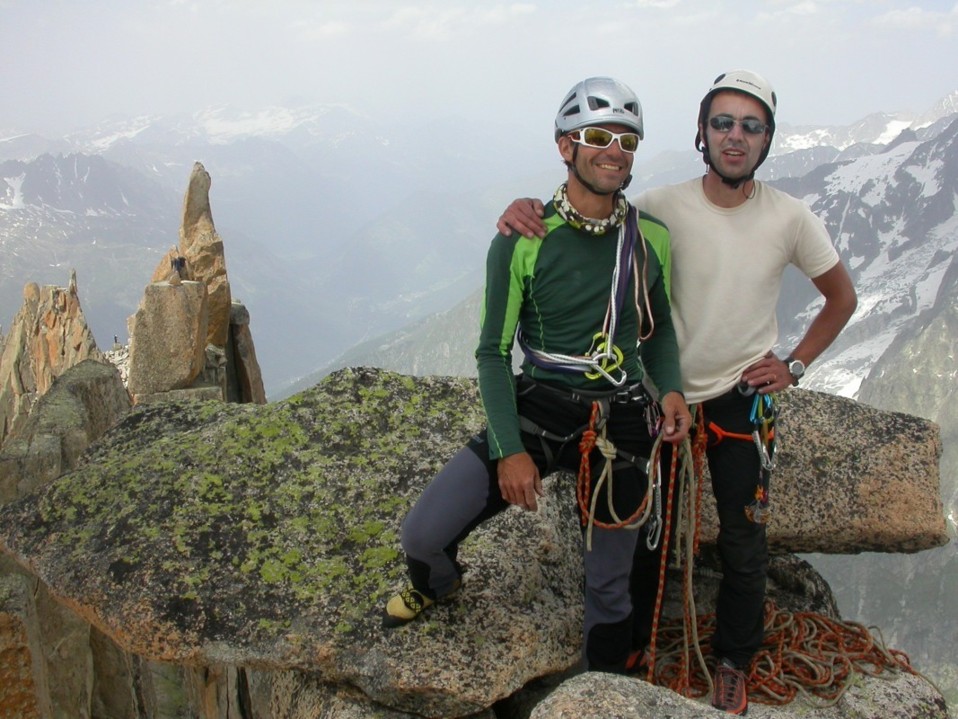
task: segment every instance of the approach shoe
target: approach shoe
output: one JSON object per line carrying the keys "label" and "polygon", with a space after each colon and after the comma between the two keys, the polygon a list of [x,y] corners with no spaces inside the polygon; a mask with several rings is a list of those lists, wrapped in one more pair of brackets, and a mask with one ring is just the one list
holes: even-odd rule
{"label": "approach shoe", "polygon": [[727,660],[722,660],[715,671],[712,703],[713,707],[734,715],[745,715],[748,708],[746,675]]}
{"label": "approach shoe", "polygon": [[401,626],[415,619],[427,608],[434,604],[434,600],[426,596],[417,590],[410,586],[389,600],[386,606],[382,622],[384,628],[393,628]]}

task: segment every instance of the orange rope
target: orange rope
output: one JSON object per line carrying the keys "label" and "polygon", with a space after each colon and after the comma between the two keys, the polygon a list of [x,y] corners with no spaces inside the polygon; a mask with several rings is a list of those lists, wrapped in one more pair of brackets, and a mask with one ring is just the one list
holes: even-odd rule
{"label": "orange rope", "polygon": [[697,426],[697,432],[693,444],[693,478],[695,485],[695,509],[696,523],[693,534],[693,556],[699,556],[699,541],[701,533],[701,513],[700,509],[702,505],[705,467],[706,463],[707,435],[705,428],[704,412],[700,404],[696,416]]}
{"label": "orange rope", "polygon": [[658,586],[653,614],[648,664],[648,679],[650,682],[654,671],[656,654],[658,629],[663,601],[666,576],[668,549],[671,535],[672,511],[678,454],[678,448],[673,448],[670,465],[669,486],[667,495],[665,523],[663,528],[662,547],[659,568]]}
{"label": "orange rope", "polygon": [[[591,452],[595,448],[598,436],[595,427],[598,419],[600,408],[600,402],[593,402],[588,428],[584,431],[580,440],[579,447],[581,458],[576,488],[577,500],[580,512],[582,526],[587,526],[589,522],[592,487],[591,462]],[[649,501],[650,494],[647,493],[638,507],[627,519],[616,522],[606,523],[593,518],[592,525],[605,529],[620,529],[633,523],[644,513]],[[650,463],[657,462],[660,451],[654,447]],[[610,487],[607,491],[612,492]]]}
{"label": "orange rope", "polygon": [[[917,674],[905,652],[888,648],[864,626],[855,622],[839,621],[811,612],[790,612],[779,609],[769,600],[765,608],[765,635],[762,647],[752,660],[748,672],[749,701],[778,705],[790,703],[799,693],[825,704],[836,702],[848,688],[855,673],[876,677],[895,672]],[[709,679],[698,666],[688,660],[684,628],[677,621],[659,627],[662,658],[649,680],[690,697],[704,697],[709,691]],[[711,613],[696,618],[703,654],[711,654],[709,640],[715,629],[715,614]]]}
{"label": "orange rope", "polygon": [[580,465],[577,482],[577,500],[580,510],[582,526],[587,526],[589,507],[588,502],[591,493],[591,463],[589,459],[591,452],[595,446],[597,434],[595,428],[599,410],[599,402],[593,402],[588,428],[583,433],[579,443],[580,459]]}

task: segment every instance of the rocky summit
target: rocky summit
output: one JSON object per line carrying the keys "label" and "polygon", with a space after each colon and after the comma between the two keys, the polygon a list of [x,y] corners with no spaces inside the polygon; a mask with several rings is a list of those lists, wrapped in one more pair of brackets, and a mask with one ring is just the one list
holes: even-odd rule
{"label": "rocky summit", "polygon": [[[313,716],[491,716],[543,677],[561,678],[578,666],[581,640],[581,539],[570,475],[551,476],[539,513],[509,510],[473,533],[459,554],[467,569],[463,589],[406,628],[383,630],[380,612],[387,598],[406,582],[399,544],[399,523],[428,480],[483,422],[474,380],[438,377],[416,378],[373,369],[347,369],[282,402],[261,405],[177,400],[136,406],[88,450],[78,467],[0,509],[0,547],[109,643],[128,655],[126,690],[142,681],[144,661],[179,667],[210,716],[287,718]],[[782,445],[775,486],[779,488],[770,533],[779,552],[814,544],[823,552],[864,548],[909,552],[946,541],[940,503],[934,501],[940,443],[933,422],[876,410],[817,393],[794,390],[783,395]],[[922,691],[901,694],[901,716],[946,716],[940,695],[918,679]],[[887,716],[860,712],[860,705],[883,695],[864,676],[835,717]],[[775,571],[776,601],[811,583],[791,569]],[[841,526],[840,532],[796,531],[807,523],[802,516],[814,516],[813,527]],[[575,702],[584,678],[552,701]],[[775,716],[797,716],[810,706],[799,701]],[[831,601],[819,597],[813,609],[834,614]],[[654,707],[641,693],[626,700]],[[204,680],[219,689],[196,690]],[[29,608],[16,615],[29,625]]]}

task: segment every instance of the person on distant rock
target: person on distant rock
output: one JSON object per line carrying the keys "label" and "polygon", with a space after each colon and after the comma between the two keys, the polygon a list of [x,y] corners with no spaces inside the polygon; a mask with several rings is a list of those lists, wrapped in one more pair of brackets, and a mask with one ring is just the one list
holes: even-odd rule
{"label": "person on distant rock", "polygon": [[[853,284],[821,221],[802,202],[754,179],[755,171],[767,157],[774,134],[777,98],[770,84],[755,72],[736,70],[718,76],[700,103],[695,144],[706,165],[705,175],[677,185],[647,191],[635,200],[635,206],[663,220],[670,232],[673,263],[672,305],[682,364],[684,393],[689,402],[700,406],[708,434],[707,457],[720,520],[718,545],[724,572],[717,604],[717,626],[712,643],[718,664],[712,705],[734,715],[747,711],[747,668],[762,642],[768,552],[764,520],[768,513],[767,479],[770,468],[751,438],[757,424],[753,407],[774,417],[774,393],[799,383],[807,366],[833,342],[857,307]],[[786,265],[795,264],[814,284],[825,300],[799,343],[782,359],[772,351],[777,341],[776,306]],[[632,578],[635,612],[632,664],[640,663],[651,636],[653,604],[658,588],[658,556],[639,541]],[[547,214],[538,200],[515,200],[499,220],[498,230],[509,237],[513,229],[529,237],[546,237],[548,223],[539,219]]]}
{"label": "person on distant rock", "polygon": [[[579,82],[565,98],[556,117],[554,136],[568,176],[544,211],[546,239],[496,236],[489,249],[479,345],[476,351],[480,392],[488,426],[465,445],[434,478],[403,522],[401,539],[412,585],[388,601],[383,619],[385,627],[399,627],[460,587],[463,571],[456,558],[459,545],[476,526],[513,505],[535,512],[543,492],[542,478],[557,469],[588,470],[588,478],[581,473],[577,499],[583,511],[585,584],[584,659],[591,670],[624,672],[629,653],[632,615],[629,577],[642,509],[649,506],[646,469],[653,444],[650,427],[670,443],[686,439],[691,419],[680,388],[681,376],[667,290],[668,234],[660,222],[632,208],[623,195],[644,129],[641,106],[634,92],[616,79],[596,77]],[[519,376],[512,372],[512,347],[516,340],[525,355]],[[642,383],[645,369],[657,389],[661,404],[655,405]]]}

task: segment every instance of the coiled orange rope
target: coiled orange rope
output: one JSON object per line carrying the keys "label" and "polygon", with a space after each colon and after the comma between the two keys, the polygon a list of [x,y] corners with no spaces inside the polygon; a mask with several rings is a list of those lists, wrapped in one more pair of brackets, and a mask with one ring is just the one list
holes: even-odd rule
{"label": "coiled orange rope", "polygon": [[[905,672],[918,675],[905,652],[888,648],[863,625],[855,622],[835,620],[812,612],[787,612],[768,600],[765,610],[765,639],[748,670],[749,701],[778,705],[790,703],[799,693],[825,707],[836,703],[849,687],[855,673],[877,677],[896,672]],[[677,621],[659,626],[659,659],[649,680],[690,697],[706,696],[710,691],[710,678],[705,670],[688,662],[684,627]],[[697,618],[697,628],[704,656],[711,653],[708,642],[715,630],[715,614],[711,613]]]}
{"label": "coiled orange rope", "polygon": [[[583,432],[579,445],[581,458],[576,487],[577,501],[580,511],[582,525],[590,529],[594,526],[606,529],[635,528],[643,522],[650,508],[652,477],[649,478],[649,490],[635,511],[627,518],[621,519],[616,516],[612,503],[612,463],[616,456],[616,448],[606,439],[604,425],[600,431],[595,430],[602,410],[599,402],[593,402],[588,428]],[[595,519],[595,507],[602,484],[608,484],[607,492],[609,509],[614,521],[606,522]],[[593,492],[591,466],[591,453],[597,446],[606,460],[602,472]],[[649,466],[657,470],[661,444],[661,440],[657,439],[653,444]]]}

